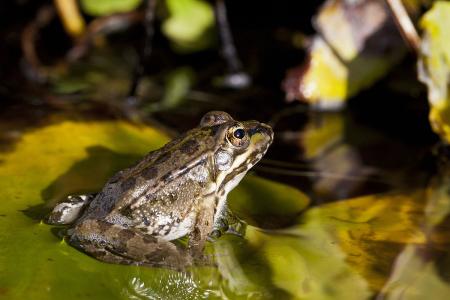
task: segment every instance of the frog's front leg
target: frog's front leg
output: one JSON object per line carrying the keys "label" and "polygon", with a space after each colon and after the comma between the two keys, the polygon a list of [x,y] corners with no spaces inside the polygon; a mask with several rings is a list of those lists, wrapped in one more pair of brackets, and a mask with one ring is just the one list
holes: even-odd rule
{"label": "frog's front leg", "polygon": [[47,223],[53,225],[63,225],[70,224],[77,220],[81,214],[84,208],[94,199],[97,194],[86,194],[84,195],[73,195],[69,196],[63,201],[56,205],[46,220]]}
{"label": "frog's front leg", "polygon": [[246,223],[238,217],[226,206],[225,206],[220,216],[214,221],[214,225],[211,233],[209,236],[210,240],[215,240],[221,236],[225,233],[232,234],[242,237],[245,235]]}
{"label": "frog's front leg", "polygon": [[209,198],[203,199],[203,203],[197,215],[193,231],[189,234],[189,249],[192,256],[197,258],[202,256],[202,252],[206,241],[213,228],[214,220],[214,212],[215,204],[214,206],[215,199],[212,197],[207,197]]}
{"label": "frog's front leg", "polygon": [[191,264],[190,257],[183,248],[178,248],[175,244],[165,240],[145,234],[140,231],[123,227],[119,225],[109,223],[105,221],[92,219],[88,219],[79,224],[69,232],[70,238],[69,243],[73,246],[85,252],[91,256],[102,261],[110,263],[130,264],[145,265],[154,267],[161,266],[179,269]]}

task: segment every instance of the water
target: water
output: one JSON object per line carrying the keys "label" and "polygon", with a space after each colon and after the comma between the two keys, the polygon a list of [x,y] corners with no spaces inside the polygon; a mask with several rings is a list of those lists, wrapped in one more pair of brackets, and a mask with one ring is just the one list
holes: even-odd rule
{"label": "water", "polygon": [[[88,119],[78,116],[51,113],[37,122],[5,118],[1,123],[3,145],[0,157],[0,298],[8,299],[276,299],[445,299],[450,292],[449,226],[450,198],[449,164],[433,151],[433,138],[388,132],[366,124],[355,126],[355,120],[345,114],[323,114],[306,117],[303,113],[294,114],[275,123],[275,143],[264,160],[255,169],[255,174],[265,178],[250,176],[230,196],[231,208],[249,224],[244,237],[227,235],[208,245],[207,254],[214,262],[181,271],[158,268],[112,265],[100,262],[67,245],[60,236],[61,229],[40,222],[58,200],[69,194],[97,191],[111,174],[131,164],[148,151],[158,147],[168,140],[167,136],[149,127],[133,125],[124,121]],[[288,123],[301,119],[302,123],[291,127]]]}

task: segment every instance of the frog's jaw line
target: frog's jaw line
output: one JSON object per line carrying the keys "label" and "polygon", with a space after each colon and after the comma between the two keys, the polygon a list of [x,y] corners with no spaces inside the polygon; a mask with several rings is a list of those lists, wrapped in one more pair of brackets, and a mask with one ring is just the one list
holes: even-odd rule
{"label": "frog's jaw line", "polygon": [[[264,153],[260,153],[256,155],[256,159],[252,159],[252,157],[245,154],[240,155],[233,161],[231,166],[228,170],[228,172],[224,171],[220,172],[217,177],[218,189],[219,189],[217,193],[219,197],[217,201],[216,211],[214,217],[214,225],[218,219],[219,220],[226,206],[227,197],[228,193],[236,187],[240,182],[246,174],[249,169],[264,155]],[[232,175],[234,172],[235,174],[230,180],[226,182],[228,176]],[[249,149],[251,154],[252,150],[253,149]]]}
{"label": "frog's jaw line", "polygon": [[217,185],[220,189],[225,187],[228,183],[229,182],[225,182],[228,176],[236,172],[236,176],[234,176],[231,180],[230,178],[230,182],[234,182],[234,178],[238,176],[239,176],[239,173],[243,173],[245,175],[246,171],[252,166],[249,166],[240,172],[237,172],[240,168],[246,161],[248,157],[244,154],[241,154],[234,159],[231,164],[228,168],[227,170],[219,170],[219,168],[215,161],[215,163],[214,167],[219,171],[215,171],[217,172],[217,177],[216,179]]}
{"label": "frog's jaw line", "polygon": [[226,206],[227,196],[230,191],[236,187],[245,175],[247,171],[244,171],[236,176],[231,180],[224,185],[223,189],[223,193],[219,192],[219,197],[217,202],[216,211],[214,217],[214,223],[216,226],[216,222],[220,217],[224,211]]}

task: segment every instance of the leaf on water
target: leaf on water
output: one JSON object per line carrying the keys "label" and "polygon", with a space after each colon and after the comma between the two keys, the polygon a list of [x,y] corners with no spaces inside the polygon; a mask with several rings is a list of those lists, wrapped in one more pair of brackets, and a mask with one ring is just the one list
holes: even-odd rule
{"label": "leaf on water", "polygon": [[[450,239],[448,235],[450,223],[450,216],[449,165],[442,167],[442,174],[435,176],[426,189],[408,193],[402,192],[392,193],[383,195],[362,197],[346,201],[346,205],[341,205],[342,210],[336,208],[339,204],[331,204],[320,214],[324,217],[332,217],[334,230],[342,247],[348,254],[348,262],[370,282],[372,288],[389,294],[385,299],[397,299],[396,296],[401,294],[407,299],[419,299],[433,290],[433,295],[429,298],[438,299],[450,288],[444,278],[448,278],[448,259],[449,253],[448,246]],[[390,275],[387,282],[386,275]],[[320,223],[325,224],[323,219]]]}
{"label": "leaf on water", "polygon": [[446,143],[450,143],[450,38],[450,3],[445,1],[436,1],[433,6],[422,18],[420,24],[424,31],[422,39],[421,50],[418,67],[419,79],[427,85],[428,89],[428,97],[431,108],[429,117],[433,129]]}
{"label": "leaf on water", "polygon": [[265,272],[271,274],[273,284],[297,299],[371,299],[380,292],[387,299],[425,299],[446,299],[450,288],[448,281],[449,243],[448,231],[450,227],[448,179],[449,166],[443,171],[441,176],[436,177],[428,189],[411,192],[395,192],[384,194],[364,196],[310,208],[299,217],[295,226],[281,230],[265,231],[249,226],[246,237],[252,259],[258,258],[267,266]]}
{"label": "leaf on water", "polygon": [[[428,220],[425,216],[425,209],[428,199],[424,190],[413,193],[394,193],[366,196],[332,203],[312,208],[306,211],[297,221],[298,225],[277,231],[262,231],[253,227],[248,228],[246,237],[249,243],[256,251],[255,255],[263,255],[273,277],[274,284],[301,299],[369,299],[371,295],[381,289],[390,275],[392,265],[406,244],[427,245],[427,225]],[[433,239],[433,247],[444,247],[449,241]],[[297,272],[285,272],[288,268]],[[427,276],[438,276],[431,272]],[[426,292],[425,284],[422,291]],[[411,272],[417,271],[412,267]]]}
{"label": "leaf on water", "polygon": [[[223,293],[228,296],[223,298],[240,299],[248,299],[249,294],[253,296],[251,299],[274,299],[276,294],[280,294],[276,287],[272,284],[267,267],[259,256],[255,255],[257,251],[246,243],[246,241],[234,236],[226,235],[214,243],[214,253],[216,261],[222,277],[222,281],[227,283],[223,287]],[[287,294],[283,293],[279,298],[283,299],[287,298]]]}
{"label": "leaf on water", "polygon": [[284,86],[288,100],[298,99],[307,102],[317,109],[322,110],[329,110],[338,109],[344,106],[346,100],[371,85],[386,74],[406,54],[406,48],[391,17],[385,4],[379,0],[351,1],[329,0],[321,9],[315,20],[316,29],[320,33],[314,37],[307,61],[304,65],[288,73]]}
{"label": "leaf on water", "polygon": [[279,183],[252,175],[247,175],[243,180],[229,195],[229,204],[231,209],[239,216],[251,224],[258,224],[259,226],[276,227],[285,223],[291,218],[296,216],[308,206],[310,202],[309,198],[298,189]]}
{"label": "leaf on water", "polygon": [[449,166],[442,166],[442,168],[447,169],[443,176],[437,176],[432,180],[427,189],[427,197],[428,201],[425,210],[426,224],[427,230],[432,231],[434,227],[435,227],[442,223],[447,218],[450,213],[450,178],[449,174],[450,170]]}
{"label": "leaf on water", "polygon": [[95,16],[101,16],[110,15],[115,13],[119,13],[128,12],[133,10],[137,8],[142,2],[142,0],[82,0],[80,1],[82,9],[86,13]]}
{"label": "leaf on water", "polygon": [[380,294],[385,299],[409,299],[413,300],[426,299],[447,299],[450,292],[450,285],[440,277],[438,268],[435,263],[426,259],[424,250],[414,245],[407,245],[397,258],[393,267],[392,273],[389,279],[385,284]]}
{"label": "leaf on water", "polygon": [[253,227],[249,227],[247,237],[251,246],[255,249],[252,255],[260,258],[267,267],[266,273],[270,274],[271,280],[275,286],[284,291],[295,299],[369,299],[371,294],[367,281],[347,264],[346,255],[334,238],[331,231],[319,227],[308,229],[288,229],[278,232],[262,232]]}
{"label": "leaf on water", "polygon": [[[56,201],[69,194],[86,191],[91,192],[98,191],[107,179],[119,169],[129,166],[150,150],[158,148],[168,141],[167,136],[150,127],[133,125],[120,121],[66,121],[56,122],[57,118],[52,124],[23,133],[12,151],[0,152],[0,254],[0,292],[8,299],[76,299],[85,298],[102,299],[133,298],[139,297],[164,299],[192,297],[214,299],[221,299],[222,289],[228,289],[228,297],[235,298],[233,289],[223,287],[227,282],[223,282],[221,270],[214,267],[195,267],[188,273],[142,267],[114,265],[100,262],[69,246],[57,234],[59,229],[40,222],[46,213],[42,206],[51,207]],[[241,196],[238,207],[252,218],[252,208],[258,213],[267,211],[257,206],[270,205],[276,214],[297,212],[304,208],[307,204],[301,193],[283,185],[253,176],[242,183],[241,191],[232,196],[235,200]],[[264,290],[259,271],[251,275],[257,279],[251,290],[244,291],[244,295]],[[240,238],[232,244],[240,244],[244,239]]]}
{"label": "leaf on water", "polygon": [[[151,128],[134,126],[124,122],[88,122],[64,121],[24,133],[12,151],[0,153],[0,191],[1,195],[0,216],[0,273],[0,286],[7,299],[76,299],[90,297],[98,299],[111,299],[121,294],[122,287],[127,285],[126,278],[119,274],[125,272],[139,276],[135,269],[126,271],[123,267],[102,264],[69,246],[52,233],[53,228],[28,217],[24,212],[31,207],[43,204],[42,192],[76,163],[89,157],[88,147],[101,146],[117,153],[145,153],[150,149],[158,147],[167,141],[167,137]],[[84,177],[89,186],[100,186],[106,178],[111,161],[104,161],[105,165],[99,165]]]}
{"label": "leaf on water", "polygon": [[373,289],[379,289],[389,273],[393,261],[403,245],[411,243],[422,244],[427,240],[421,227],[423,223],[423,214],[426,198],[423,192],[409,194],[397,193],[382,195],[367,196],[325,206],[322,210],[313,211],[305,218],[318,218],[310,226],[314,223],[328,229],[336,239],[342,250],[348,255],[347,260],[350,265],[367,279]]}
{"label": "leaf on water", "polygon": [[202,0],[166,0],[166,5],[170,15],[162,24],[162,30],[167,37],[174,43],[175,48],[181,51],[193,51],[203,49],[209,46],[212,40],[211,36],[208,32],[214,24],[214,13],[210,4]]}
{"label": "leaf on water", "polygon": [[448,246],[450,239],[448,234],[450,225],[450,190],[448,189],[450,182],[449,173],[450,169],[448,164],[441,167],[442,174],[433,178],[425,193],[427,201],[424,211],[424,222],[422,226],[427,239],[426,243],[413,243],[405,247],[395,260],[389,278],[384,285],[381,291],[382,298],[391,299],[396,299],[400,298],[411,299],[446,299],[450,292],[450,287],[448,280],[450,273],[449,263],[450,252]]}

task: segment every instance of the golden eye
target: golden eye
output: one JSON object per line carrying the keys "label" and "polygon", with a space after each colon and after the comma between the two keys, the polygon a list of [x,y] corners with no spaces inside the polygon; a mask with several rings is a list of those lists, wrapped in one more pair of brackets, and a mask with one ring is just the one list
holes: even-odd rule
{"label": "golden eye", "polygon": [[242,127],[238,126],[234,126],[229,129],[227,136],[228,141],[234,146],[237,147],[244,147],[248,145],[248,135],[245,130]]}

